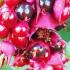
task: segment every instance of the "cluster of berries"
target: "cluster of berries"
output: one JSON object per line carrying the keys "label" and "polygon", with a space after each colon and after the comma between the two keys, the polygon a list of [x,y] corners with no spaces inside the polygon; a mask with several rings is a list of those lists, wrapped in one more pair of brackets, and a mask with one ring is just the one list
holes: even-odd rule
{"label": "cluster of berries", "polygon": [[[56,32],[62,28],[65,28],[67,24],[65,21],[69,18],[70,18],[70,0],[0,0],[0,40],[1,38],[0,45],[0,53],[1,55],[4,54],[4,59],[9,65],[11,57],[14,56],[13,66],[16,66],[21,67],[25,65],[30,65],[30,69],[26,69],[29,70],[64,70],[64,64],[69,60],[65,57],[64,50],[65,46],[66,48],[66,43],[60,36],[60,35]],[[9,59],[6,59],[7,58]]]}

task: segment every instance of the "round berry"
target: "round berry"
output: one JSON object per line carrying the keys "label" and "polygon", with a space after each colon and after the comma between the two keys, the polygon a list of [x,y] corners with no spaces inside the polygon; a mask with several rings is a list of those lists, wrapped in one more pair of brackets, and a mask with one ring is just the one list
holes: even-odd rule
{"label": "round berry", "polygon": [[16,47],[16,48],[23,49],[25,48],[28,41],[28,38],[24,36],[23,37],[15,36],[12,34],[11,34],[10,38],[12,42]]}
{"label": "round berry", "polygon": [[18,24],[17,24],[13,30],[13,35],[18,36],[27,36],[29,32],[29,27],[27,23],[26,22],[22,22]]}
{"label": "round berry", "polygon": [[46,11],[50,11],[52,9],[53,5],[53,0],[40,0],[40,5],[41,9],[45,9]]}
{"label": "round berry", "polygon": [[44,61],[46,62],[50,57],[50,51],[49,47],[45,44],[41,42],[37,42],[36,40],[36,43],[31,42],[33,43],[29,46],[28,54],[30,55],[28,57],[35,60],[39,62],[40,60],[41,62]]}
{"label": "round berry", "polygon": [[18,17],[18,18],[23,19],[26,21],[30,20],[32,16],[33,12],[32,8],[29,4],[25,3],[24,3],[20,5],[16,8],[16,10],[15,11]]}
{"label": "round berry", "polygon": [[[8,28],[13,28],[17,22],[17,18],[15,13],[13,12],[15,11],[5,10],[5,8],[3,8],[0,16],[1,19],[0,19],[3,24]],[[3,13],[3,11],[4,11],[4,12]]]}

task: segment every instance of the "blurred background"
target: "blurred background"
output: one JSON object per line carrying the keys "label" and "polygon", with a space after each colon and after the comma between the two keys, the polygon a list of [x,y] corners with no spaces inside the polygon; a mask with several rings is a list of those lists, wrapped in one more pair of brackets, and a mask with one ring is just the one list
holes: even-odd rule
{"label": "blurred background", "polygon": [[58,32],[64,40],[68,42],[69,40],[70,42],[70,19],[68,19],[67,22],[68,23],[66,29],[67,30],[62,29],[59,31]]}

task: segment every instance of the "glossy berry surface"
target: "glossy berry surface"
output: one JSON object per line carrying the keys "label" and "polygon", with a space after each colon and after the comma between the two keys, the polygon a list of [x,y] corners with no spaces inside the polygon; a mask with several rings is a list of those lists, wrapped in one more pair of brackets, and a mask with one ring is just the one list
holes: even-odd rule
{"label": "glossy berry surface", "polygon": [[23,36],[27,36],[29,32],[29,27],[27,23],[25,22],[20,22],[22,23],[18,23],[13,30],[13,35],[17,36],[21,36],[19,37]]}
{"label": "glossy berry surface", "polygon": [[32,8],[29,4],[25,3],[23,3],[21,4],[17,7],[15,11],[19,19],[24,19],[25,21],[29,21],[27,20],[31,19],[33,12]]}
{"label": "glossy berry surface", "polygon": [[[8,28],[13,28],[17,22],[17,18],[15,13],[13,12],[15,11],[10,11],[9,9],[5,8],[3,8],[0,16],[1,19],[0,19],[3,24]],[[4,11],[3,12],[4,9],[8,9]],[[15,21],[14,22],[14,20],[15,20]]]}
{"label": "glossy berry surface", "polygon": [[36,60],[37,61],[41,61],[42,60],[46,62],[50,57],[50,51],[49,47],[45,45],[45,44],[41,42],[38,42],[34,44],[32,43],[34,45],[30,46],[30,47],[28,52],[30,56],[28,56],[32,59]]}
{"label": "glossy berry surface", "polygon": [[45,11],[50,11],[53,5],[53,0],[40,0],[40,6],[41,8],[47,10]]}
{"label": "glossy berry surface", "polygon": [[[66,29],[67,21],[66,21],[69,17],[70,19],[70,0],[0,0],[0,69],[4,67],[6,65],[9,66],[9,69],[12,64],[14,66],[10,68],[12,69],[14,67],[18,68],[17,67],[20,67],[19,69],[21,70],[22,70],[21,66],[22,68],[23,66],[23,70],[67,70],[68,70],[70,63],[68,66],[68,62],[70,62],[70,48],[70,44],[65,42],[61,37],[59,34],[64,31],[56,32],[59,30],[63,28]],[[12,62],[11,59],[11,58],[13,58]],[[69,30],[69,25],[68,28]],[[6,63],[5,65],[3,64]],[[28,66],[28,69],[27,68]]]}
{"label": "glossy berry surface", "polygon": [[3,24],[0,24],[0,38],[5,37],[8,35],[9,31]]}
{"label": "glossy berry surface", "polygon": [[25,48],[28,41],[28,38],[24,36],[22,37],[18,36],[14,36],[13,33],[10,37],[10,39],[15,46],[20,49],[24,49]]}

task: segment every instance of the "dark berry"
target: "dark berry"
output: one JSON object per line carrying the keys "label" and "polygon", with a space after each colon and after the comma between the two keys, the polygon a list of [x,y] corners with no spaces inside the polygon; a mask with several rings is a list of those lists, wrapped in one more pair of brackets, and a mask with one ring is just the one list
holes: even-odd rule
{"label": "dark berry", "polygon": [[51,11],[51,10],[53,6],[53,2],[54,4],[53,0],[40,0],[40,5],[41,9],[45,9],[47,11]]}
{"label": "dark berry", "polygon": [[24,3],[20,5],[16,8],[16,10],[15,11],[19,19],[24,19],[25,21],[29,21],[31,19],[33,12],[32,8],[29,4],[25,3]]}
{"label": "dark berry", "polygon": [[41,61],[45,61],[46,62],[50,57],[50,51],[49,47],[45,44],[41,42],[39,42],[33,43],[32,41],[32,45],[29,46],[29,50],[28,53],[30,58],[35,60],[39,62]]}

